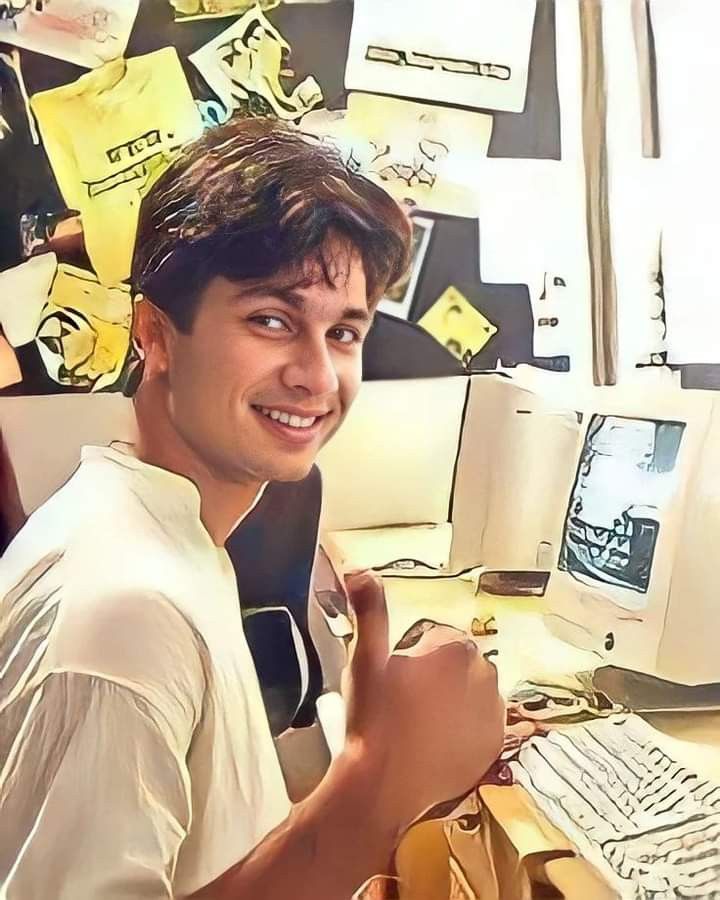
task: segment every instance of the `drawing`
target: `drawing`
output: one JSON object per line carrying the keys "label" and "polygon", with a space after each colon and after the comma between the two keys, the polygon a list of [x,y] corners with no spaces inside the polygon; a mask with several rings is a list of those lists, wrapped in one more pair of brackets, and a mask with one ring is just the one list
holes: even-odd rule
{"label": "drawing", "polygon": [[524,109],[531,42],[535,16],[536,0],[516,0],[510,5],[492,0],[446,0],[440,5],[434,0],[414,0],[411,13],[408,5],[380,0],[356,0],[345,77],[346,89],[459,105],[477,109],[493,109],[520,112]]}
{"label": "drawing", "polygon": [[11,347],[17,348],[35,342],[48,374],[56,383],[88,391],[96,391],[115,386],[131,362],[130,331],[132,316],[132,304],[129,288],[125,285],[107,287],[99,283],[94,274],[66,264],[58,264],[54,252],[29,258],[25,263],[0,273],[0,328]]}
{"label": "drawing", "polygon": [[662,512],[676,485],[674,470],[685,425],[680,423],[595,415],[590,422],[566,519],[564,536],[558,566],[580,580],[623,586],[640,593],[647,592],[654,553],[662,518]]}
{"label": "drawing", "polygon": [[260,8],[254,7],[218,36],[188,58],[196,66],[218,98],[228,110],[239,110],[251,114],[271,114],[288,121],[298,121],[309,111],[322,103],[322,90],[313,76],[307,76],[288,94],[280,81],[287,74],[286,69],[291,49],[280,33],[263,14]]}
{"label": "drawing", "polygon": [[400,201],[424,210],[471,217],[477,215],[478,203],[476,184],[479,159],[486,155],[492,132],[493,117],[484,114],[413,102],[390,97],[353,93],[348,99],[347,112],[322,110],[309,113],[300,125],[304,131],[332,140],[349,163],[379,182]]}
{"label": "drawing", "polygon": [[175,11],[175,21],[177,22],[226,17],[243,14],[253,7],[257,7],[263,10],[271,9],[278,5],[281,0],[169,0]]}
{"label": "drawing", "polygon": [[410,313],[415,292],[429,243],[434,222],[430,219],[413,216],[411,221],[413,230],[412,249],[412,258],[407,271],[403,277],[385,293],[378,305],[378,309],[383,312],[388,313],[398,318],[407,319]]}
{"label": "drawing", "polygon": [[499,330],[453,286],[449,286],[424,315],[419,319],[418,324],[431,334],[455,356],[467,366],[474,355],[478,353]]}
{"label": "drawing", "polygon": [[488,77],[508,81],[511,77],[511,71],[508,66],[489,63],[482,63],[472,60],[437,57],[427,54],[417,53],[384,47],[368,46],[365,56],[365,60],[399,66],[406,66],[418,68],[428,71],[438,70],[481,77]]}
{"label": "drawing", "polygon": [[128,286],[104,287],[92,274],[68,265],[59,264],[47,304],[42,311],[36,337],[38,348],[49,375],[57,383],[91,391],[96,391],[114,386],[121,374],[130,350],[130,331],[132,320],[132,302]]}
{"label": "drawing", "polygon": [[[0,41],[25,49],[55,57],[88,68],[95,68],[124,54],[139,7],[139,0],[43,0],[24,1],[20,0],[6,0],[0,6]],[[3,5],[6,12],[3,17]]]}
{"label": "drawing", "polygon": [[202,121],[174,48],[166,48],[143,56],[116,60],[68,85],[34,95],[30,103],[37,117],[52,168],[68,208],[78,210],[82,217],[85,245],[94,269],[103,283],[116,284],[128,278],[140,202],[144,191],[167,166],[180,146],[202,133]]}

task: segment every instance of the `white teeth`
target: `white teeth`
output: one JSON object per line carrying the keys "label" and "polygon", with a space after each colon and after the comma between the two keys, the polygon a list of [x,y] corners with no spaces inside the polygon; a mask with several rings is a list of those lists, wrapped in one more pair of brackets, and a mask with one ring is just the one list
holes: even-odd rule
{"label": "white teeth", "polygon": [[315,422],[317,417],[311,417],[303,418],[297,415],[292,415],[279,410],[262,407],[257,407],[262,414],[272,419],[280,422],[294,428],[310,428]]}

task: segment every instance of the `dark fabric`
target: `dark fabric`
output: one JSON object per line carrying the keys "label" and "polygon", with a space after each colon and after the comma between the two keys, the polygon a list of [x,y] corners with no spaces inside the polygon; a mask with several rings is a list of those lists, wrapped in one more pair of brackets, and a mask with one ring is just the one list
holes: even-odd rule
{"label": "dark fabric", "polygon": [[309,634],[308,621],[308,602],[314,558],[318,535],[322,488],[319,469],[315,466],[303,481],[269,484],[259,503],[228,540],[226,547],[235,569],[243,609],[283,606],[289,610],[303,638],[309,667],[309,689],[296,716],[288,721],[299,697],[298,665],[286,619],[282,616],[250,616],[246,621],[246,632],[257,670],[270,721],[275,734],[293,724],[298,728],[312,724],[315,716],[315,702],[322,689],[322,673],[319,658]]}

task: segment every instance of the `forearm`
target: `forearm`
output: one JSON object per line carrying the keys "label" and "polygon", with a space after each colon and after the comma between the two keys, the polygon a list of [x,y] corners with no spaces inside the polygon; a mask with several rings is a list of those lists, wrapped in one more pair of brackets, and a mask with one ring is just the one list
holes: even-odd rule
{"label": "forearm", "polygon": [[287,900],[349,900],[355,891],[371,876],[386,871],[401,830],[391,807],[378,796],[378,775],[355,754],[349,751],[335,761],[319,786],[306,800],[294,807],[289,817],[243,860],[193,896],[193,900]]}

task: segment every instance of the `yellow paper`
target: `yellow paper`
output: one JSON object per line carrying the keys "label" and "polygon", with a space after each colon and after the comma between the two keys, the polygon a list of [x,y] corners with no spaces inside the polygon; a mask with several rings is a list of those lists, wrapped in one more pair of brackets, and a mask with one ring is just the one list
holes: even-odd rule
{"label": "yellow paper", "polygon": [[432,335],[460,360],[466,362],[483,348],[497,332],[498,328],[470,303],[459,290],[450,285],[417,323]]}
{"label": "yellow paper", "polygon": [[141,197],[146,187],[168,164],[179,147],[202,133],[202,122],[174,47],[127,60],[119,59],[81,77],[75,82],[34,96],[30,103],[38,121],[52,167],[67,207],[81,211],[87,252],[100,280],[107,284],[117,284],[129,276]]}
{"label": "yellow paper", "polygon": [[132,321],[132,302],[128,286],[108,287],[100,284],[91,273],[68,265],[60,264],[46,305],[43,310],[36,337],[38,348],[49,375],[56,383],[95,391],[112,386],[120,377],[130,349],[130,333]]}
{"label": "yellow paper", "polygon": [[175,11],[175,22],[212,18],[218,18],[242,14],[254,6],[259,6],[262,10],[274,8],[281,0],[169,0]]}

